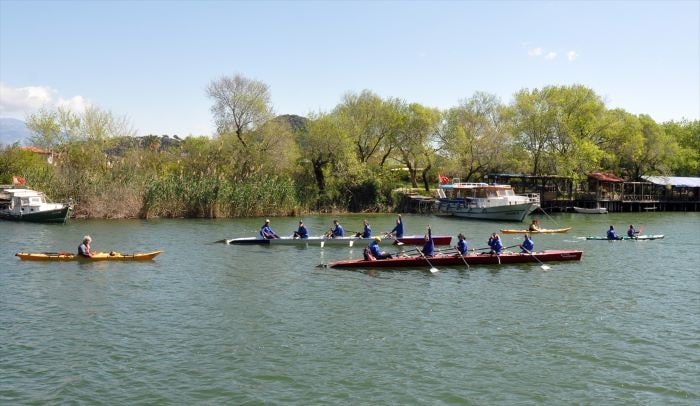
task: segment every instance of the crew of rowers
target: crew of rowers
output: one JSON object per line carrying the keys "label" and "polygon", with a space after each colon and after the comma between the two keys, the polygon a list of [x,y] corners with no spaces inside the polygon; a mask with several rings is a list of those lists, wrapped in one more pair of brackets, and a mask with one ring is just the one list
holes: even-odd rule
{"label": "crew of rowers", "polygon": [[[333,222],[333,227],[324,236],[328,238],[339,238],[345,236],[345,230],[336,218]],[[264,224],[260,230],[260,236],[264,239],[277,239],[281,237],[272,230],[270,224],[270,220],[266,219]],[[397,224],[391,231],[386,233],[388,235],[394,238],[403,238],[404,230],[401,215],[398,215]],[[365,219],[363,222],[363,231],[355,233],[355,237],[362,238],[372,238],[372,230],[369,222]],[[308,238],[309,236],[308,230],[302,221],[299,221],[298,229],[293,234],[293,238]]]}
{"label": "crew of rowers", "polygon": [[[612,225],[611,225],[608,230],[606,235],[608,240],[620,240],[624,238],[624,237],[618,235],[616,231]],[[633,225],[630,225],[626,233],[627,237],[632,238],[637,238],[637,237],[640,232],[639,230],[635,229]]]}
{"label": "crew of rowers", "polygon": [[[376,259],[392,258],[391,254],[381,251],[380,246],[382,238],[377,236],[372,239],[367,248],[367,253]],[[435,254],[435,244],[432,235],[432,230],[429,224],[425,236],[425,242],[420,252],[421,255],[432,258]],[[493,233],[487,242],[490,255],[501,255],[504,249],[502,242],[498,234]],[[328,238],[337,238],[345,236],[345,230],[337,219],[333,221],[333,227],[324,235]],[[385,235],[395,238],[402,238],[404,234],[404,224],[400,214],[396,221],[396,226],[389,232]],[[260,233],[261,237],[265,239],[272,239],[281,238],[270,228],[270,221],[268,218],[261,228]],[[458,233],[458,244],[454,247],[460,255],[464,256],[468,254],[469,248],[465,237],[462,233]],[[525,234],[523,243],[515,246],[521,247],[522,253],[532,253],[534,250],[534,242],[528,234]],[[355,233],[355,237],[368,238],[372,238],[372,231],[368,221],[364,219],[363,224],[363,231]],[[309,237],[308,231],[303,222],[299,221],[298,229],[294,232],[293,237],[303,239]],[[533,227],[539,228],[539,222],[535,219],[530,226],[531,231]]]}

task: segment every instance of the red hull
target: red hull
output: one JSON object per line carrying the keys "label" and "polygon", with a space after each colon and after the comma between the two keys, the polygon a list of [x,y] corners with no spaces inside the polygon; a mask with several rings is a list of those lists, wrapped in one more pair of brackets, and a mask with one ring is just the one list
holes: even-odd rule
{"label": "red hull", "polygon": [[583,253],[582,251],[566,250],[546,250],[541,252],[536,252],[532,255],[528,254],[514,253],[505,253],[498,257],[486,254],[479,254],[473,253],[462,257],[455,255],[440,255],[428,258],[427,259],[419,256],[403,257],[398,257],[390,259],[368,261],[363,259],[338,261],[329,265],[333,268],[360,268],[397,267],[424,267],[428,266],[428,260],[431,266],[465,266],[465,260],[470,266],[476,265],[499,264],[499,258],[501,264],[534,263],[556,261],[580,261]]}
{"label": "red hull", "polygon": [[[411,236],[406,236],[396,239],[400,242],[406,245],[416,245],[420,246],[424,245],[425,241],[425,237],[420,235],[409,235]],[[450,245],[451,240],[452,236],[439,235],[441,236],[433,236],[433,241],[435,245]]]}

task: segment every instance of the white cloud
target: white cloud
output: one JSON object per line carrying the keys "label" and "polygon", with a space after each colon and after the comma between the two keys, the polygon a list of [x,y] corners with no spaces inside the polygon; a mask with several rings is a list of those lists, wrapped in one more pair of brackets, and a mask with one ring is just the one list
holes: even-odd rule
{"label": "white cloud", "polygon": [[67,107],[74,111],[81,112],[87,106],[91,104],[81,96],[75,96],[67,99],[60,96],[57,90],[44,86],[11,87],[0,81],[0,116],[5,116],[14,118],[23,119],[28,115],[43,107],[48,108],[54,108],[60,106]]}
{"label": "white cloud", "polygon": [[558,53],[551,51],[545,55],[545,59],[552,60],[556,58]]}
{"label": "white cloud", "polygon": [[570,62],[575,60],[578,58],[578,54],[574,51],[569,51],[567,54],[567,58]]}
{"label": "white cloud", "polygon": [[75,96],[69,99],[59,98],[56,104],[57,107],[62,107],[74,112],[82,112],[88,107],[92,105],[84,97],[80,96]]}
{"label": "white cloud", "polygon": [[531,56],[537,57],[542,55],[544,51],[542,48],[538,47],[531,49],[528,51],[528,55]]}

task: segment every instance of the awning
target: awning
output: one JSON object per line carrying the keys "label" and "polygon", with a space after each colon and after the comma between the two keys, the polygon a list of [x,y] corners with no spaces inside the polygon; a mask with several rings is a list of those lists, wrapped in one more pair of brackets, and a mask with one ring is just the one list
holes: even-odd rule
{"label": "awning", "polygon": [[657,185],[661,185],[665,186],[669,185],[675,187],[683,187],[696,188],[700,187],[700,178],[696,177],[684,177],[662,176],[642,176],[642,179]]}

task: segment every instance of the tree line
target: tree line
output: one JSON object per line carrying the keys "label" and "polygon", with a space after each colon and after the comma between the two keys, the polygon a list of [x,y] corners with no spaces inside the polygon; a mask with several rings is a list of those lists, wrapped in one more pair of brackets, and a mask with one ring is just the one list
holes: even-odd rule
{"label": "tree line", "polygon": [[508,105],[490,93],[478,92],[449,109],[442,110],[395,98],[383,98],[368,90],[347,93],[331,111],[301,116],[274,116],[269,88],[265,83],[234,74],[210,82],[206,89],[216,130],[214,138],[203,136],[174,137],[160,136],[138,137],[127,119],[92,106],[79,114],[62,108],[41,110],[26,119],[32,133],[31,144],[52,151],[56,157],[51,164],[17,145],[4,146],[0,152],[0,183],[8,183],[13,176],[22,176],[55,199],[73,198],[76,203],[76,215],[84,217],[224,217],[266,215],[288,215],[312,211],[384,211],[392,209],[397,199],[395,190],[401,186],[428,190],[437,183],[437,174],[459,177],[464,181],[479,181],[488,173],[557,174],[581,180],[591,171],[607,171],[635,181],[642,175],[700,176],[700,120],[657,123],[649,115],[635,115],[620,109],[609,109],[594,91],[582,85],[558,86],[519,90]]}

